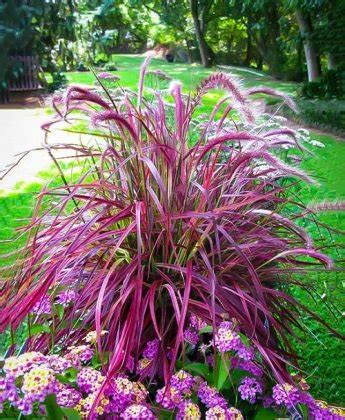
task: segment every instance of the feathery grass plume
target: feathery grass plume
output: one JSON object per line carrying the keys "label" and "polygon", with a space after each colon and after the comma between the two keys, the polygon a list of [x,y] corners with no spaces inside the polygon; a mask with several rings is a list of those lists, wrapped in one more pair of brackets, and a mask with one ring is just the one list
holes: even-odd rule
{"label": "feathery grass plume", "polygon": [[272,88],[259,86],[260,87],[253,87],[249,89],[245,92],[248,96],[256,94],[264,94],[277,97],[283,99],[283,100],[287,106],[297,113],[299,111],[298,110],[295,103],[290,96],[289,96],[282,92],[276,90]]}
{"label": "feathery grass plume", "polygon": [[335,202],[327,201],[322,201],[324,202],[316,203],[312,203],[308,205],[308,209],[311,211],[317,212],[334,211],[341,211],[345,210],[345,202],[343,201],[333,201]]}
{"label": "feathery grass plume", "polygon": [[[192,313],[214,327],[224,319],[236,318],[241,332],[250,338],[269,369],[279,382],[292,382],[286,365],[297,360],[289,341],[293,326],[300,326],[298,314],[303,309],[281,286],[293,282],[292,269],[320,264],[331,266],[330,259],[313,249],[310,237],[281,211],[288,202],[282,179],[294,177],[312,180],[298,168],[287,165],[272,152],[280,145],[291,144],[291,133],[272,131],[268,134],[254,134],[255,130],[241,131],[235,123],[228,127],[228,121],[234,121],[233,107],[241,118],[253,121],[249,100],[229,75],[219,73],[211,76],[201,83],[194,94],[185,98],[180,84],[172,84],[173,115],[158,91],[149,101],[145,99],[144,81],[148,59],[142,67],[137,98],[123,89],[116,108],[107,95],[102,96],[81,87],[70,87],[64,96],[53,101],[59,121],[89,120],[98,129],[89,134],[96,140],[88,145],[59,145],[70,156],[79,155],[79,159],[90,167],[76,182],[42,190],[31,223],[23,230],[30,235],[25,252],[25,260],[11,280],[5,282],[2,288],[0,332],[9,327],[16,329],[40,300],[47,295],[53,298],[58,290],[73,290],[77,297],[61,314],[52,313],[44,319],[54,327],[54,341],[60,346],[75,345],[86,332],[96,329],[99,354],[110,354],[106,372],[108,380],[134,361],[134,367],[147,341],[159,339],[159,348],[149,372],[159,375],[168,383],[177,358],[183,351],[183,333],[188,315]],[[195,114],[206,92],[214,88],[223,88],[235,101],[219,118],[217,110],[210,113],[217,126],[214,132],[198,131],[194,122]],[[47,350],[51,344],[51,335],[43,333],[28,340],[27,348]],[[53,197],[50,207],[42,207],[43,199]],[[101,330],[109,331],[107,335],[100,337]],[[97,142],[101,135],[104,143]]]}

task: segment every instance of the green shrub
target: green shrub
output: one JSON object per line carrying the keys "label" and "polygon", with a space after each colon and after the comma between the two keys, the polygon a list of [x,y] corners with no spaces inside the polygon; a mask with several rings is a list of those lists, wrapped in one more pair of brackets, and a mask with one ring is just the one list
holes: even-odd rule
{"label": "green shrub", "polygon": [[317,98],[345,98],[345,72],[340,70],[329,70],[321,76],[318,80],[310,82],[306,82],[302,84],[300,95],[304,98],[310,99]]}
{"label": "green shrub", "polygon": [[79,62],[76,67],[76,69],[75,67],[76,71],[82,72],[89,71],[89,70],[85,65],[83,62]]}
{"label": "green shrub", "polygon": [[103,67],[103,70],[108,71],[116,71],[117,69],[116,64],[112,62],[110,62],[106,63]]}
{"label": "green shrub", "polygon": [[[288,107],[284,106],[278,111],[281,113],[287,118],[308,126],[316,128],[323,129],[340,134],[345,134],[345,100],[324,100],[316,99],[310,100],[304,99],[300,99],[295,102],[297,102],[299,113],[295,114],[288,109]],[[277,106],[270,102],[269,107],[275,109]]]}
{"label": "green shrub", "polygon": [[67,86],[67,79],[64,73],[60,72],[55,72],[57,73],[52,73],[52,83],[51,81],[48,85],[48,92],[52,93],[53,92]]}

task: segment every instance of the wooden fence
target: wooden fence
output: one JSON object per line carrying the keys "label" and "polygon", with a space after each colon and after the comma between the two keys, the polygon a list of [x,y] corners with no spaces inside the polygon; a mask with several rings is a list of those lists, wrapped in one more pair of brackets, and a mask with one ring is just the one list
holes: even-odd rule
{"label": "wooden fence", "polygon": [[39,60],[38,56],[13,56],[9,59],[16,64],[20,69],[17,77],[13,77],[9,80],[8,87],[9,91],[19,92],[24,91],[34,90],[42,88],[39,79],[38,74],[40,69]]}
{"label": "wooden fence", "polygon": [[39,72],[42,71],[39,62],[39,56],[12,56],[8,58],[18,70],[17,72],[17,76],[12,76],[7,82],[7,87],[0,87],[0,103],[5,103],[9,102],[9,92],[21,92],[37,90],[43,88],[40,82],[39,76]]}

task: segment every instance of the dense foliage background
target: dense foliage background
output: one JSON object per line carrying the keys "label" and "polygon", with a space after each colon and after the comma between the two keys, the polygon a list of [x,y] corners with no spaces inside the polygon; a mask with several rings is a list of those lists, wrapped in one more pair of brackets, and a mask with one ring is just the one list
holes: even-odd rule
{"label": "dense foliage background", "polygon": [[[43,69],[50,71],[75,69],[84,64],[95,64],[108,61],[115,52],[139,53],[153,47],[162,46],[173,52],[177,59],[202,62],[205,67],[215,63],[252,66],[259,69],[266,68],[276,77],[297,80],[314,80],[329,70],[344,69],[345,59],[344,31],[345,19],[345,3],[340,0],[279,0],[273,2],[269,0],[126,0],[0,0],[0,61],[5,65],[7,56],[22,53],[36,53],[40,56]],[[3,64],[0,77],[4,80],[6,68]]]}

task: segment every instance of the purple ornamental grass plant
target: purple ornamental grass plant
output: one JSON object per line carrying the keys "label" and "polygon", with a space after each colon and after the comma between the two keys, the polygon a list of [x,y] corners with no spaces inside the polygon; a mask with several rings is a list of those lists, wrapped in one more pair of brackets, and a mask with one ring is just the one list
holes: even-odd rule
{"label": "purple ornamental grass plant", "polygon": [[[24,252],[25,257],[16,274],[4,282],[1,300],[0,331],[18,328],[39,301],[48,295],[53,300],[62,290],[73,290],[76,298],[61,312],[44,315],[54,329],[54,342],[62,347],[74,345],[89,331],[96,329],[99,355],[108,354],[107,379],[111,378],[131,364],[135,366],[147,342],[158,339],[159,347],[150,372],[168,382],[184,346],[183,336],[190,313],[195,314],[214,328],[225,320],[236,319],[240,332],[249,338],[278,382],[292,382],[287,367],[289,363],[298,363],[290,342],[293,326],[300,327],[299,312],[306,309],[283,289],[294,281],[292,273],[321,264],[331,268],[331,260],[313,248],[312,240],[283,210],[289,203],[283,181],[294,177],[312,181],[303,171],[282,161],[272,151],[285,144],[297,143],[292,130],[255,131],[255,117],[248,96],[257,92],[282,95],[265,87],[244,92],[230,75],[221,73],[211,75],[201,83],[193,94],[183,96],[181,84],[173,82],[170,89],[173,107],[159,91],[148,97],[144,97],[144,81],[148,63],[147,59],[141,69],[139,88],[136,96],[123,89],[120,97],[112,97],[107,89],[103,95],[80,87],[70,87],[64,95],[53,99],[58,116],[55,122],[67,122],[83,119],[92,123],[95,142],[91,147],[80,144],[50,146],[50,150],[65,150],[67,155],[77,155],[83,162],[88,161],[91,169],[82,174],[77,182],[65,183],[56,188],[45,188],[39,196],[32,220],[25,230],[29,238]],[[214,108],[202,130],[198,131],[193,123],[205,93],[214,88],[223,89],[227,95]],[[47,351],[52,344],[49,332],[28,339],[27,349]],[[249,123],[254,129],[240,131],[236,121]],[[224,124],[233,118],[234,112],[238,117],[230,130]],[[43,208],[42,201],[51,197],[51,206]],[[283,96],[284,100],[293,108],[293,101]],[[101,337],[101,330],[109,332]]]}

